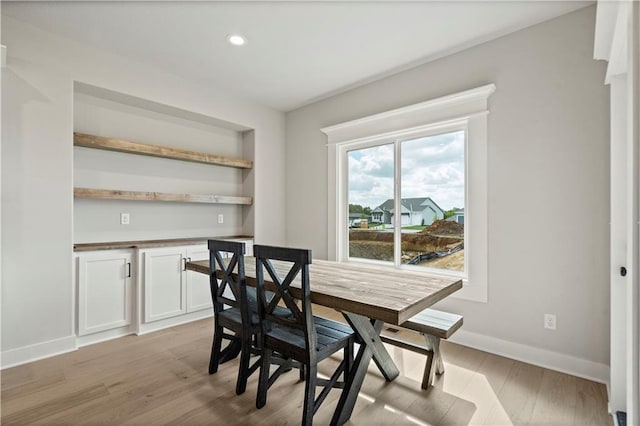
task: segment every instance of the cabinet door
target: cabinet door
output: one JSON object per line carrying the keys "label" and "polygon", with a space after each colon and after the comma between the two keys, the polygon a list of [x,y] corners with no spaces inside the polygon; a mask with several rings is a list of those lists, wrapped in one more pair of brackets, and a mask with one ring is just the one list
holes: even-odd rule
{"label": "cabinet door", "polygon": [[183,247],[145,250],[142,254],[144,266],[144,322],[149,322],[180,315],[186,313],[186,273],[183,268],[187,256]]}
{"label": "cabinet door", "polygon": [[[212,304],[209,279],[208,275],[192,271],[187,271],[187,311],[192,312],[207,309],[212,309]],[[207,246],[192,246],[187,249],[187,257],[194,261],[209,259],[209,251]]]}
{"label": "cabinet door", "polygon": [[132,252],[114,252],[106,251],[93,254],[82,254],[78,256],[78,335],[84,335],[124,326],[131,325],[132,277],[131,279],[132,264]]}
{"label": "cabinet door", "polygon": [[245,256],[253,256],[253,247],[254,241],[253,239],[233,238],[232,239],[228,239],[228,241],[243,242],[245,243]]}
{"label": "cabinet door", "polygon": [[244,240],[239,240],[245,243],[245,256],[253,256],[253,243],[254,243],[253,239],[248,239]]}

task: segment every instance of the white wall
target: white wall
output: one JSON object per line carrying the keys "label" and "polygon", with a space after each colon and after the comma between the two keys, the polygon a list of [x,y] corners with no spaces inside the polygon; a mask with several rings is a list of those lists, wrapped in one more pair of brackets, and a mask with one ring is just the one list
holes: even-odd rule
{"label": "white wall", "polygon": [[284,244],[284,117],[282,113],[233,97],[213,88],[201,87],[148,66],[87,47],[77,42],[60,38],[2,15],[2,41],[8,48],[8,65],[2,76],[2,338],[2,366],[75,348],[73,332],[74,299],[72,277],[73,215],[73,80],[235,123],[254,130],[248,144],[255,148],[255,191],[254,208],[256,242]]}
{"label": "white wall", "polygon": [[[115,200],[74,199],[74,242],[127,241],[145,239],[237,235],[243,234],[243,209],[248,207],[225,204],[138,202]],[[243,176],[246,172],[241,169],[127,154],[74,146],[74,187],[221,195],[244,195]],[[153,111],[152,107],[142,108],[84,93],[77,84],[74,93],[74,131],[239,158],[243,157],[242,134],[238,131]],[[120,212],[130,213],[130,225],[120,225]],[[217,224],[217,214],[223,214],[224,224]]]}
{"label": "white wall", "polygon": [[[296,110],[287,114],[287,244],[312,248],[315,258],[327,258],[327,156],[326,139],[320,128],[492,83],[498,88],[489,101],[489,242],[489,303],[476,303],[451,298],[439,304],[441,308],[465,315],[465,326],[456,336],[468,343],[536,363],[605,381],[608,377],[609,349],[609,297],[608,284],[609,206],[608,89],[603,85],[605,66],[592,60],[595,7],[589,7]],[[543,329],[543,313],[556,313],[558,331]]]}

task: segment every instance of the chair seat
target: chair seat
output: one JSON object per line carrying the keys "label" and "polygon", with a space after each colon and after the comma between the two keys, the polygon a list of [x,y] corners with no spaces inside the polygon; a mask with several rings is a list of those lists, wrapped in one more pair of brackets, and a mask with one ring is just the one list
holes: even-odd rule
{"label": "chair seat", "polygon": [[[338,350],[347,346],[354,336],[354,332],[348,325],[322,317],[314,316],[314,321],[317,337],[316,355],[319,362],[329,356]],[[298,330],[272,323],[270,331],[266,332],[265,337],[266,342],[272,347],[283,354],[299,361],[304,361],[306,352],[305,336],[303,330]]]}
{"label": "chair seat", "polygon": [[238,332],[242,332],[242,322],[241,313],[239,308],[229,308],[222,311],[218,313],[218,320],[221,326],[232,330]]}

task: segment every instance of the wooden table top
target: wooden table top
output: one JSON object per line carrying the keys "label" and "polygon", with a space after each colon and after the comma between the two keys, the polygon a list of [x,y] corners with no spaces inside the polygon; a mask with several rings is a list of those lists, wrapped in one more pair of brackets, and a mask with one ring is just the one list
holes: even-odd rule
{"label": "wooden table top", "polygon": [[[462,288],[462,279],[370,265],[356,265],[347,263],[319,260],[314,260],[309,269],[311,288],[311,299],[313,303],[342,311],[350,312],[396,325],[400,325],[411,317],[456,291]],[[255,285],[255,257],[245,256],[245,268],[248,285]],[[187,262],[187,269],[209,275],[209,260]],[[300,297],[296,293],[292,290],[293,297]],[[274,265],[278,271],[277,261]]]}

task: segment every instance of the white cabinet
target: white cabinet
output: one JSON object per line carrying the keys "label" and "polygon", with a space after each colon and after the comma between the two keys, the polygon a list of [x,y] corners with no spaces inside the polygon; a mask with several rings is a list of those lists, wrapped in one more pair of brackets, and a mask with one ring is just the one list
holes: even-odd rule
{"label": "white cabinet", "polygon": [[186,257],[186,251],[184,247],[171,247],[142,250],[141,255],[143,268],[144,322],[150,322],[186,313],[186,274],[184,270],[184,264]]}
{"label": "white cabinet", "polygon": [[[209,276],[204,274],[192,271],[187,271],[187,312],[193,312],[206,309],[212,309],[212,302],[210,288]],[[209,251],[207,246],[194,246],[187,249],[187,259],[191,261],[209,260]]]}
{"label": "white cabinet", "polygon": [[245,243],[245,256],[253,256],[253,247],[254,241],[255,240],[251,239],[233,238],[235,239],[230,239],[230,241],[243,242]]}
{"label": "white cabinet", "polygon": [[132,269],[133,254],[131,250],[108,250],[106,251],[79,253],[76,257],[77,265],[78,313],[78,335],[81,336],[131,325],[133,293]]}
{"label": "white cabinet", "polygon": [[[74,271],[77,285],[77,333],[79,346],[98,342],[134,333],[142,334],[209,317],[213,312],[208,275],[184,269],[187,261],[209,260],[209,251],[206,243],[199,243],[157,247],[145,242],[145,247],[131,248],[89,248],[79,245],[75,255],[76,267]],[[247,255],[253,256],[253,239],[229,238],[229,240],[245,242]],[[93,244],[98,247],[106,244]]]}
{"label": "white cabinet", "polygon": [[208,276],[185,270],[185,264],[189,259],[196,260],[208,259],[209,253],[206,245],[194,245],[192,246],[182,246],[146,249],[140,251],[143,275],[142,279],[144,323],[146,323],[212,308]]}

